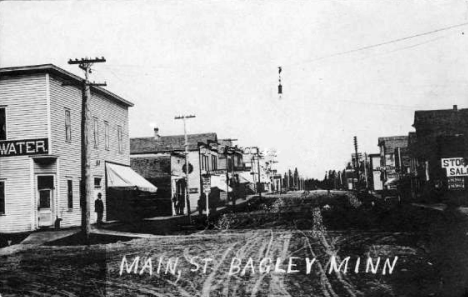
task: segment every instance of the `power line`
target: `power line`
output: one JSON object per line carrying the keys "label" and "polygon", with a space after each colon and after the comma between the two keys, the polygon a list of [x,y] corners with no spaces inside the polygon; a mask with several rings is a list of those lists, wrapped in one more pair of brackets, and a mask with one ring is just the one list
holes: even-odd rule
{"label": "power line", "polygon": [[453,29],[456,28],[468,25],[468,22],[450,26],[422,33],[417,34],[396,39],[371,45],[365,46],[350,50],[342,52],[332,54],[305,61],[287,65],[285,66],[288,67],[295,66],[309,63],[334,57],[348,54],[366,50],[386,45],[403,41],[415,38],[432,34]]}

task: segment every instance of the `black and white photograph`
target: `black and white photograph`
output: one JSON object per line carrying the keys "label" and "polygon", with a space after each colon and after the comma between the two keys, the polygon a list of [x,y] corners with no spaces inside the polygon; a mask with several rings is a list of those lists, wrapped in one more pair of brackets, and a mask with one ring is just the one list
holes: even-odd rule
{"label": "black and white photograph", "polygon": [[468,0],[312,0],[308,1],[182,0],[0,0],[0,296],[202,296],[290,296],[357,297],[424,296],[468,297]]}

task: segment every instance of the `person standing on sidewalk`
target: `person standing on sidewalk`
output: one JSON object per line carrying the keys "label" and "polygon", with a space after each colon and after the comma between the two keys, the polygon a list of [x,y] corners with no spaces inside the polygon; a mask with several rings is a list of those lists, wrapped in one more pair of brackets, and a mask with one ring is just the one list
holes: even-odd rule
{"label": "person standing on sidewalk", "polygon": [[98,193],[97,198],[95,201],[95,211],[97,214],[97,226],[101,226],[103,217],[103,213],[104,209],[103,201],[101,200],[102,194],[100,193]]}

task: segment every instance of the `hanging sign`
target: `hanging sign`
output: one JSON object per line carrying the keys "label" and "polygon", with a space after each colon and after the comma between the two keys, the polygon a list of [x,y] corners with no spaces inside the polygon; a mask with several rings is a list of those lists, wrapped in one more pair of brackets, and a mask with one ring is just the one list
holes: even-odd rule
{"label": "hanging sign", "polygon": [[44,138],[42,139],[32,139],[18,140],[4,141],[0,141],[0,157],[19,156],[25,155],[29,155],[48,154],[48,138]]}

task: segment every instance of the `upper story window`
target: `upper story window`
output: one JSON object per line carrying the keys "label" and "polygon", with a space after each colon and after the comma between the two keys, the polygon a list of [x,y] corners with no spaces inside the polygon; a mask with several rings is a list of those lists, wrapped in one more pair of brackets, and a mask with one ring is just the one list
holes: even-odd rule
{"label": "upper story window", "polygon": [[211,156],[212,170],[217,170],[217,156],[213,155]]}
{"label": "upper story window", "polygon": [[118,143],[118,147],[119,153],[123,153],[123,141],[122,126],[117,126],[117,133]]}
{"label": "upper story window", "polygon": [[108,150],[109,150],[109,123],[106,121],[104,121],[104,125],[105,139],[105,149]]}
{"label": "upper story window", "polygon": [[7,139],[6,128],[6,107],[0,107],[0,142],[1,140],[5,140]]}
{"label": "upper story window", "polygon": [[234,162],[232,161],[235,161],[231,158],[227,158],[227,168],[230,172],[231,171],[233,170],[233,166]]}
{"label": "upper story window", "polygon": [[202,155],[201,164],[202,170],[208,171],[208,156],[204,155]]}
{"label": "upper story window", "polygon": [[237,164],[237,166],[240,166],[238,167],[242,166],[242,158],[240,156],[236,156]]}
{"label": "upper story window", "polygon": [[94,148],[96,148],[97,150],[99,143],[99,127],[98,120],[95,116],[94,118],[93,123],[94,146]]}
{"label": "upper story window", "polygon": [[65,109],[65,138],[66,142],[71,142],[71,113],[69,109]]}

